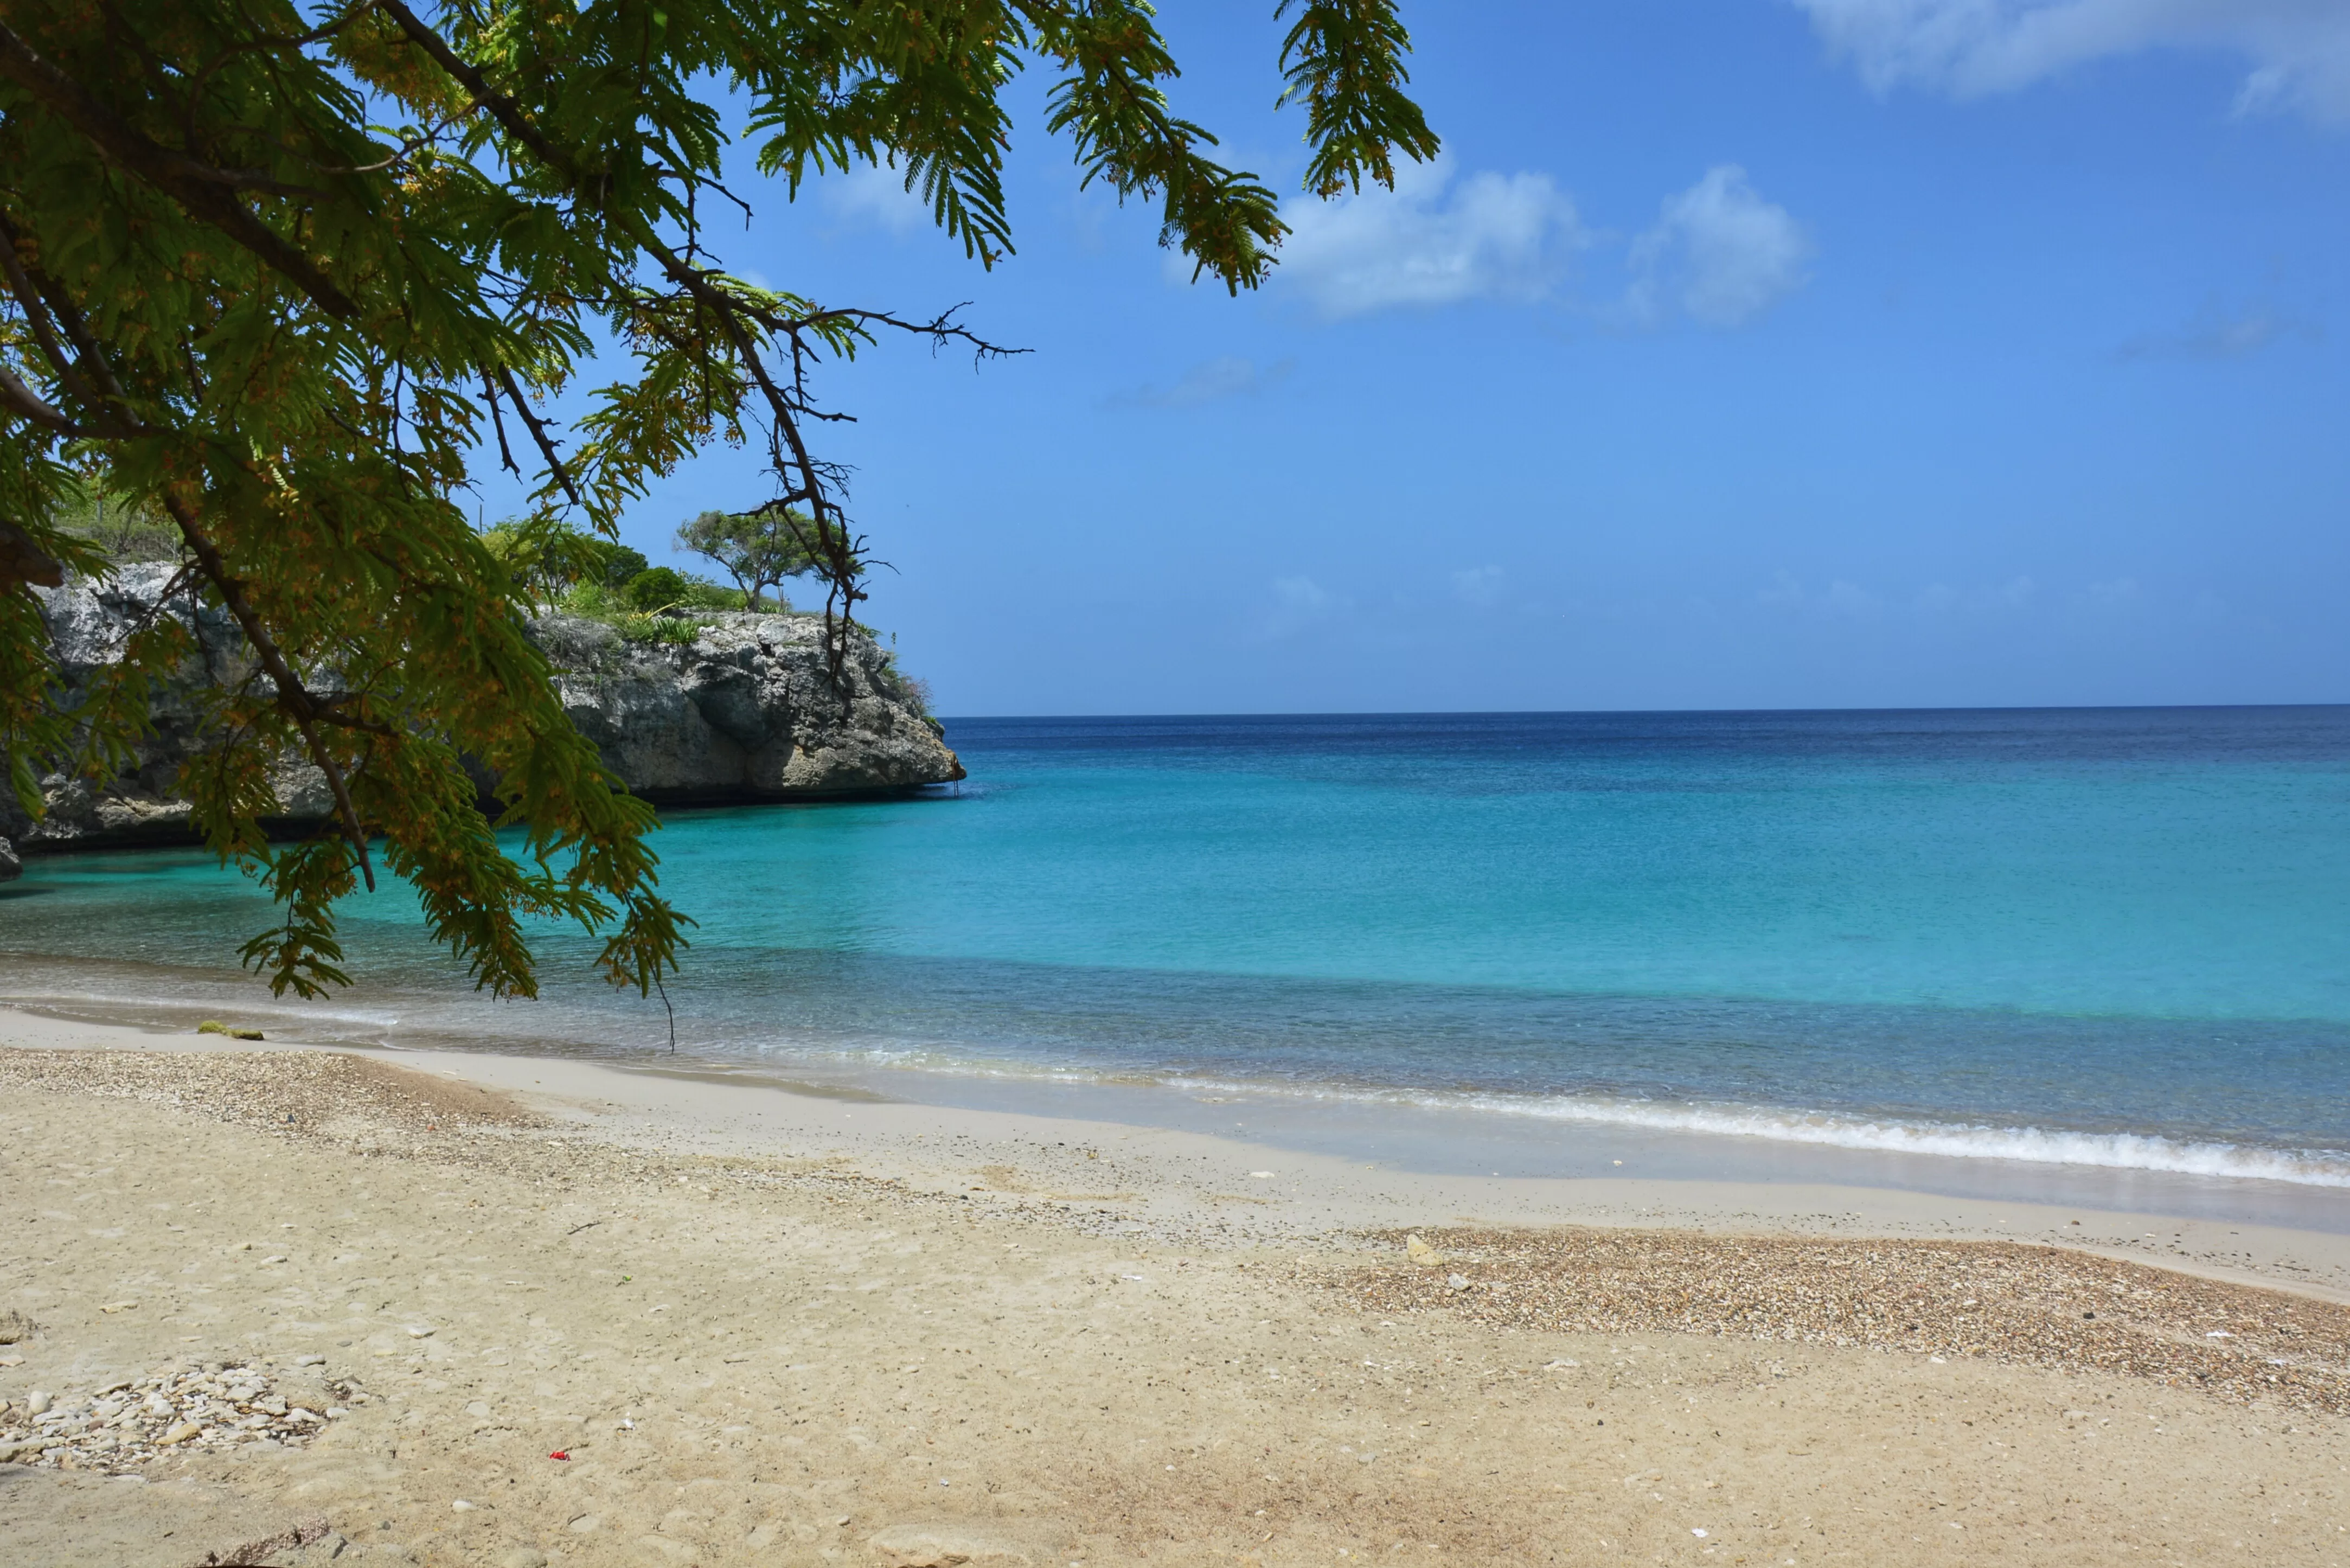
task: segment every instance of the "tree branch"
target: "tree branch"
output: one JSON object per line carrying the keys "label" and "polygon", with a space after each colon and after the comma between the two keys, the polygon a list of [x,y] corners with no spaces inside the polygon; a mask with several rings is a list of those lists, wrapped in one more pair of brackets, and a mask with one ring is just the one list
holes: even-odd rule
{"label": "tree branch", "polygon": [[[88,415],[102,420],[106,418],[106,404],[90,391],[72,359],[66,355],[52,333],[43,294],[25,270],[17,250],[17,234],[4,215],[0,215],[0,269],[5,269],[11,290],[26,317],[27,326],[68,394],[82,403]],[[48,406],[18,383],[24,395],[45,409]],[[65,416],[54,410],[49,412],[61,421]],[[46,424],[49,420],[33,415]]]}
{"label": "tree branch", "polygon": [[167,493],[162,499],[195,559],[255,651],[256,658],[277,688],[276,704],[293,719],[313,762],[326,777],[337,803],[338,815],[369,891],[377,889],[368,840],[348,787],[342,768],[317,735],[314,721],[338,722],[307,690],[266,630],[245,593],[244,584],[227,570],[224,561],[189,508],[178,497]]}
{"label": "tree branch", "polygon": [[480,71],[463,60],[440,34],[398,0],[377,0],[377,9],[390,18],[403,34],[471,94],[477,105],[491,114],[505,130],[549,166],[577,184],[579,171],[532,122],[514,99],[493,88]]}
{"label": "tree branch", "polygon": [[0,584],[23,583],[55,588],[64,586],[63,566],[38,547],[20,527],[0,519]]}
{"label": "tree branch", "polygon": [[[556,476],[574,505],[586,511],[586,506],[566,464],[557,452],[542,421],[531,411],[507,369],[499,366],[495,374]],[[501,427],[500,437],[503,447],[504,436]]]}
{"label": "tree branch", "polygon": [[70,440],[84,439],[90,434],[41,398],[12,371],[0,366],[0,402],[31,422]]}
{"label": "tree branch", "polygon": [[0,22],[0,72],[79,132],[114,164],[178,202],[191,216],[215,228],[295,284],[322,309],[341,321],[359,316],[359,307],[290,243],[272,230],[233,197],[234,188],[256,188],[230,171],[212,169],[160,145],[120,119],[11,29]]}

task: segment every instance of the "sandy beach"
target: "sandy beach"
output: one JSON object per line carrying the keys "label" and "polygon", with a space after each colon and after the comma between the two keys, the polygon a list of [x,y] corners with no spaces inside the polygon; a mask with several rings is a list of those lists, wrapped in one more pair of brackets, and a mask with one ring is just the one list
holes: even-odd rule
{"label": "sandy beach", "polygon": [[11,1564],[283,1563],[486,1564],[1327,1563],[2329,1563],[2350,1559],[2350,1240],[2322,1232],[1795,1184],[1482,1179],[1377,1168],[1193,1133],[809,1093],[747,1073],[487,1055],[282,1049],[7,1012],[0,1012],[0,1179],[12,1197],[0,1282],[0,1527]]}

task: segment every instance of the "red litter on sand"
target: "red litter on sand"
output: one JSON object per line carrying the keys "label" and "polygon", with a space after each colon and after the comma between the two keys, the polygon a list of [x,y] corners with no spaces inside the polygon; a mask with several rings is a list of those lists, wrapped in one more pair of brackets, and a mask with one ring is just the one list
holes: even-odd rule
{"label": "red litter on sand", "polygon": [[568,1461],[570,1456],[567,1450],[553,1450],[547,1456],[550,1459]]}

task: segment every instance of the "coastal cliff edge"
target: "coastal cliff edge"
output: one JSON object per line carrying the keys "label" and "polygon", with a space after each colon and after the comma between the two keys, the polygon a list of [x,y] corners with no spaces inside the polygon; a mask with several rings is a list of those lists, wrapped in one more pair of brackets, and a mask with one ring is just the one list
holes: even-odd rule
{"label": "coastal cliff edge", "polygon": [[[827,668],[818,615],[732,613],[697,614],[691,642],[633,639],[606,622],[555,613],[533,620],[530,633],[546,652],[567,711],[629,791],[663,805],[827,800],[898,795],[962,779],[965,772],[910,684],[867,628],[852,628],[844,674],[849,698],[845,706]],[[173,790],[178,772],[201,753],[203,693],[249,676],[252,663],[240,632],[223,610],[164,595],[173,573],[169,564],[144,564],[36,593],[64,673],[63,701],[78,701],[141,618],[168,613],[190,622],[199,651],[151,694],[152,732],[137,745],[130,766],[108,781],[52,769],[38,780],[47,807],[37,823],[0,794],[0,881],[18,874],[18,856],[84,847],[193,842],[188,803]],[[290,755],[272,774],[286,830],[323,819],[330,805],[324,778],[314,765]]]}

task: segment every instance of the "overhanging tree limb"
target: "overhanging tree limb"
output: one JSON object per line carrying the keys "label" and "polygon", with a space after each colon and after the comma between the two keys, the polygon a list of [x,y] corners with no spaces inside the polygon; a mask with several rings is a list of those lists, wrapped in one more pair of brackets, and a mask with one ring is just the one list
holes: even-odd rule
{"label": "overhanging tree limb", "polygon": [[[601,971],[650,994],[679,952],[686,922],[658,893],[650,808],[623,793],[565,712],[510,574],[470,526],[468,488],[484,459],[531,471],[533,526],[570,519],[607,535],[712,437],[764,442],[767,481],[728,509],[792,533],[826,577],[827,658],[836,696],[854,696],[847,654],[868,560],[820,429],[848,415],[817,399],[812,370],[896,332],[998,352],[955,317],[845,308],[740,282],[702,225],[738,128],[788,198],[807,176],[868,163],[893,168],[983,265],[1012,255],[1003,189],[1013,78],[1040,60],[1059,75],[1051,120],[1089,178],[1160,204],[1162,241],[1234,291],[1265,279],[1285,231],[1272,191],[1213,159],[1214,137],[1170,101],[1176,61],[1142,0],[607,0],[586,5],[466,0],[0,0],[0,228],[10,275],[0,296],[0,512],[34,557],[87,568],[97,557],[57,522],[81,475],[173,518],[207,597],[227,607],[268,680],[222,694],[207,767],[190,772],[195,818],[218,851],[260,869],[284,918],[245,950],[276,984],[309,989],[343,981],[333,909],[380,859],[412,888],[432,933],[502,994],[536,991],[528,921],[561,918],[601,936]],[[1305,0],[1280,53],[1290,95],[1305,104],[1315,185],[1391,180],[1394,158],[1435,151],[1402,89],[1407,39],[1389,0]],[[30,764],[79,734],[119,753],[142,722],[139,682],[186,653],[187,627],[162,616],[131,632],[121,681],[68,715],[48,705],[56,664],[20,587],[0,584],[0,746],[19,797],[39,805]],[[338,834],[272,851],[257,826],[276,805],[268,766],[297,749],[327,775]],[[496,779],[498,805],[484,813],[467,757]],[[530,439],[508,444],[508,403]]]}
{"label": "overhanging tree limb", "polygon": [[350,795],[343,767],[317,734],[317,722],[322,716],[321,706],[292,668],[251,603],[243,583],[231,574],[192,509],[177,496],[166,494],[162,503],[180,528],[197,564],[246,637],[261,666],[276,687],[275,701],[290,715],[313,761],[321,769],[336,802],[338,818],[369,891],[376,886],[367,832]]}

